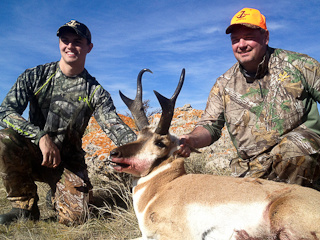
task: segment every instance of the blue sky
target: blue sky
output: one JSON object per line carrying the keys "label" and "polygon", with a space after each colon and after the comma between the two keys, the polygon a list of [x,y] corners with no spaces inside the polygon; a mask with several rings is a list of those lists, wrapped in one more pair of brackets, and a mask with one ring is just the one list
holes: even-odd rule
{"label": "blue sky", "polygon": [[268,28],[270,32],[270,46],[305,53],[320,61],[320,50],[319,46],[320,32],[320,0],[301,1],[297,0],[266,1],[210,0],[106,0],[102,1],[64,0],[49,1],[45,0],[2,0],[0,4],[0,40],[1,46],[0,69],[1,76],[0,95],[1,102],[19,75],[26,69],[45,63],[59,60],[60,56],[56,32],[59,27],[70,20],[74,19],[84,23],[88,26],[92,34],[93,49],[87,57],[86,67],[90,74],[96,77],[102,86],[110,92],[118,111],[123,114],[126,109],[118,94],[119,89],[130,98],[135,98],[136,80],[137,75],[142,68],[150,68],[154,74],[145,73],[143,80],[144,99],[149,99],[153,109],[160,108],[152,90],[156,90],[167,97],[171,97],[177,84],[182,68],[186,69],[185,83],[175,106],[180,107],[189,102],[193,108],[204,110],[209,92],[216,79],[235,63],[231,48],[229,36],[224,33],[234,14],[245,7],[257,8],[266,16]]}

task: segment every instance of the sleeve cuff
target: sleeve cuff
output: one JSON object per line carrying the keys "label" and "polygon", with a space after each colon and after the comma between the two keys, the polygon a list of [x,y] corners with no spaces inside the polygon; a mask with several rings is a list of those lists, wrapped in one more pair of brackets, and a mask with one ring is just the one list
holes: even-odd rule
{"label": "sleeve cuff", "polygon": [[202,127],[203,127],[209,131],[211,136],[211,144],[218,140],[221,136],[221,129],[216,128],[213,126],[208,124],[206,125],[202,125]]}
{"label": "sleeve cuff", "polygon": [[45,131],[40,131],[36,136],[34,141],[34,145],[35,143],[38,147],[39,146],[39,142],[41,138],[42,137],[48,133]]}

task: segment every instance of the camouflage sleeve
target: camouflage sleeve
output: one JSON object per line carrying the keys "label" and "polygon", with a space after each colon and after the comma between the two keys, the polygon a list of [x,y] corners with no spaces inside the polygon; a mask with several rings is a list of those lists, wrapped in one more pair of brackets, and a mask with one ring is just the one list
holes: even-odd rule
{"label": "camouflage sleeve", "polygon": [[206,107],[204,112],[201,117],[201,119],[197,122],[196,127],[201,126],[205,128],[210,132],[211,136],[211,143],[212,143],[218,140],[221,136],[221,130],[224,126],[225,122],[224,117],[223,103],[218,84],[218,79],[217,81],[211,90],[208,98]]}
{"label": "camouflage sleeve", "polygon": [[136,135],[121,119],[117,113],[111,97],[109,93],[101,87],[98,93],[94,94],[100,98],[99,103],[95,109],[94,116],[100,126],[110,139],[114,142],[116,146],[120,146],[132,141],[136,140]]}
{"label": "camouflage sleeve", "polygon": [[31,83],[37,74],[36,70],[29,69],[20,75],[15,83],[6,96],[2,103],[0,107],[0,125],[5,128],[8,127],[12,128],[20,134],[32,140],[37,144],[39,140],[45,133],[40,130],[41,129],[25,119],[21,116],[27,106],[31,95],[32,97]]}
{"label": "camouflage sleeve", "polygon": [[287,61],[295,67],[296,71],[292,72],[288,69],[289,73],[293,75],[297,80],[302,80],[303,85],[306,89],[307,93],[309,93],[315,101],[320,102],[320,63],[313,58],[305,54],[289,51],[281,49],[276,49],[277,55],[279,54],[281,59],[282,58]]}
{"label": "camouflage sleeve", "polygon": [[[298,68],[302,74],[306,82],[307,86],[307,90],[312,96],[315,101],[320,102],[320,63],[314,59],[310,57],[308,57],[304,59],[306,60],[304,61],[300,61],[296,67],[298,67]],[[295,62],[292,63],[295,64]]]}

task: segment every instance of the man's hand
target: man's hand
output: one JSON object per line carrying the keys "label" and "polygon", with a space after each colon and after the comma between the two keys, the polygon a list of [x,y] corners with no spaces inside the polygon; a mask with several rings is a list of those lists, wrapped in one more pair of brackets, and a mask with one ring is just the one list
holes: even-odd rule
{"label": "man's hand", "polygon": [[191,147],[193,147],[193,145],[190,141],[189,135],[182,135],[178,138],[180,138],[180,147],[178,151],[177,152],[180,156],[185,157],[189,157],[191,152],[190,146]]}
{"label": "man's hand", "polygon": [[54,144],[48,134],[47,134],[40,138],[39,145],[41,151],[43,156],[43,160],[41,165],[44,166],[51,168],[55,168],[58,167],[61,162],[60,152],[56,145]]}
{"label": "man's hand", "polygon": [[192,151],[193,152],[200,152],[195,149],[209,146],[211,143],[211,135],[209,131],[203,127],[199,126],[200,127],[195,128],[192,132],[186,135],[181,135],[180,138],[180,148],[177,152],[180,156],[185,157],[189,157]]}

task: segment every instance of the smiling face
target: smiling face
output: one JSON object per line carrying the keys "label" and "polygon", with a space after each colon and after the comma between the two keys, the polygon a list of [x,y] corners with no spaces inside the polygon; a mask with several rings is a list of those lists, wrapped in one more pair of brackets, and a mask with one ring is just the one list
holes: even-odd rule
{"label": "smiling face", "polygon": [[266,52],[269,39],[269,32],[267,31],[263,32],[262,33],[260,29],[256,29],[250,28],[242,25],[238,25],[240,26],[235,27],[231,34],[232,49],[235,57],[242,66],[249,72],[256,72],[258,66]]}
{"label": "smiling face", "polygon": [[84,68],[86,56],[91,50],[93,46],[93,44],[92,43],[88,44],[87,39],[80,36],[74,33],[69,31],[66,31],[62,33],[61,34],[59,38],[59,46],[61,55],[60,66],[63,72],[67,75],[69,75],[63,71],[63,70],[67,68],[72,68],[73,70],[74,75],[82,72]]}

